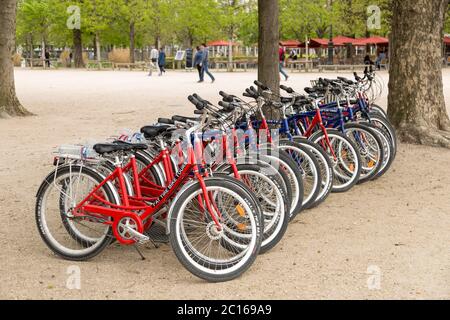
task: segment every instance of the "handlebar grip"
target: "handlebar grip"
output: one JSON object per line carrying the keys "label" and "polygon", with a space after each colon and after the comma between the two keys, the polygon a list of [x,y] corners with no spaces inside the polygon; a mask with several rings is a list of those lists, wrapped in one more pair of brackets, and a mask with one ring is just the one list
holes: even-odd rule
{"label": "handlebar grip", "polygon": [[250,95],[251,97],[255,98],[255,99],[259,97],[259,93],[252,87],[253,88],[248,88],[246,89],[246,93]]}
{"label": "handlebar grip", "polygon": [[260,88],[260,89],[264,90],[268,90],[269,88],[262,83],[256,80],[255,79],[254,84]]}
{"label": "handlebar grip", "polygon": [[173,120],[165,118],[159,118],[157,122],[163,124],[167,124],[172,125],[176,123]]}
{"label": "handlebar grip", "polygon": [[174,121],[183,123],[187,123],[187,119],[184,118],[179,116],[173,116],[172,119]]}
{"label": "handlebar grip", "polygon": [[192,95],[199,101],[204,104],[209,105],[207,104],[211,105],[211,103],[209,101],[202,98],[197,94],[196,93]]}
{"label": "handlebar grip", "polygon": [[201,98],[198,94],[194,93],[193,95],[194,99],[195,97],[198,101],[205,102],[205,100]]}
{"label": "handlebar grip", "polygon": [[200,101],[195,97],[191,95],[188,97],[188,99],[192,104],[196,105],[200,103]]}
{"label": "handlebar grip", "polygon": [[250,98],[256,98],[254,96],[246,92],[245,93],[244,91],[243,96]]}
{"label": "handlebar grip", "polygon": [[198,110],[203,110],[205,106],[204,105],[203,103],[199,101],[196,97],[192,96],[189,96],[188,99],[191,103],[195,105]]}
{"label": "handlebar grip", "polygon": [[221,96],[224,98],[229,98],[227,97],[231,96],[223,91],[220,91],[219,94]]}

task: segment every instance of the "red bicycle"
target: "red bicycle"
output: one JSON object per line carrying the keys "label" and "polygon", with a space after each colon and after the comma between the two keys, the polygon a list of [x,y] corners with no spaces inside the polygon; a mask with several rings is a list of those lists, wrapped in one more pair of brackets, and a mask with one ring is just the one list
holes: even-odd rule
{"label": "red bicycle", "polygon": [[[65,158],[66,163],[59,166],[47,176],[38,191],[36,206],[36,219],[40,235],[51,250],[66,259],[73,260],[85,260],[94,257],[106,248],[114,238],[123,245],[131,245],[149,240],[144,232],[161,213],[167,215],[169,237],[171,245],[179,261],[193,274],[208,281],[227,281],[237,277],[251,266],[259,252],[262,239],[263,223],[258,204],[246,186],[232,177],[208,177],[198,164],[193,146],[202,142],[196,137],[193,143],[188,146],[186,163],[175,173],[172,180],[166,188],[159,187],[151,189],[141,186],[134,153],[147,148],[147,145],[119,144],[99,144],[94,146],[94,150],[100,155],[114,158],[115,170],[106,177],[79,159]],[[124,177],[124,169],[131,173],[136,194],[132,196],[128,193]],[[198,127],[189,130],[186,134],[187,142]],[[166,149],[158,160],[165,159]],[[155,197],[148,197],[152,192]]]}

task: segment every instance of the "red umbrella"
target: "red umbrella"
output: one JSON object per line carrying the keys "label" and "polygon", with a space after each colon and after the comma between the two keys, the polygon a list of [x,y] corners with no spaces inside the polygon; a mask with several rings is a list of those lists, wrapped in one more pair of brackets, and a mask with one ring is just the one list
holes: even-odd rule
{"label": "red umbrella", "polygon": [[[207,46],[211,47],[220,46],[227,46],[229,45],[229,41],[223,40],[215,40],[217,41],[212,41],[207,43]],[[237,46],[237,44],[233,42],[232,44],[233,46]]]}
{"label": "red umbrella", "polygon": [[283,47],[293,48],[297,48],[301,47],[302,43],[300,41],[296,40],[287,40],[283,41],[280,41],[280,45]]}
{"label": "red umbrella", "polygon": [[383,37],[377,36],[372,36],[374,37],[364,38],[360,38],[355,40],[354,45],[356,46],[375,45],[388,45],[389,43],[389,39]]}

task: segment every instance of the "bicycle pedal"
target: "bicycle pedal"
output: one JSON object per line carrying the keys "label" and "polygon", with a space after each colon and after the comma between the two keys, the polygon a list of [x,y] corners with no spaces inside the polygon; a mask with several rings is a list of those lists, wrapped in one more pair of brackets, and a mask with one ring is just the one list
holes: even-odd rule
{"label": "bicycle pedal", "polygon": [[143,244],[151,240],[150,239],[150,238],[144,234],[142,234],[138,232],[132,228],[128,226],[127,225],[127,230],[138,243]]}

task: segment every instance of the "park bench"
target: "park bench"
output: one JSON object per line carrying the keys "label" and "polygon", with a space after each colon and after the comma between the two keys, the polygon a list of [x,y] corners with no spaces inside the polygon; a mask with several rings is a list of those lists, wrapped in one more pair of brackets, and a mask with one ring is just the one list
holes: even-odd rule
{"label": "park bench", "polygon": [[[28,66],[31,68],[35,68],[36,67],[40,68],[44,68],[44,62],[46,61],[41,58],[25,58],[26,64]],[[51,68],[59,68],[60,66],[60,61],[57,59],[49,59],[50,61]],[[46,65],[45,68],[47,68]]]}
{"label": "park bench", "polygon": [[130,70],[136,69],[140,69],[144,71],[146,69],[147,65],[145,62],[137,62],[135,63],[112,63],[112,69],[115,70],[117,69],[120,70],[123,68],[126,68]]}
{"label": "park bench", "polygon": [[305,70],[305,72],[307,72],[313,69],[314,63],[313,61],[309,60],[310,61],[302,60],[290,60],[288,61],[287,62],[287,67],[290,68],[291,72],[292,72],[296,70],[298,71]]}
{"label": "park bench", "polygon": [[113,63],[109,61],[97,61],[91,60],[86,63],[86,69],[89,70],[94,69],[98,70],[103,69],[113,69]]}
{"label": "park bench", "polygon": [[[243,69],[246,73],[249,68],[253,68],[257,66],[257,60],[255,59],[249,59],[247,60],[235,60],[232,62],[233,68],[233,70],[239,69]],[[217,70],[224,69],[228,69],[228,61],[216,60],[217,61],[212,60],[210,63],[210,68],[213,69]]]}
{"label": "park bench", "polygon": [[319,65],[318,68],[319,68],[319,72],[322,72],[326,70],[328,71],[332,70],[331,71],[339,72],[337,71],[344,71],[348,70],[353,71],[363,69],[368,66],[366,65],[344,65],[334,64],[332,65]]}

